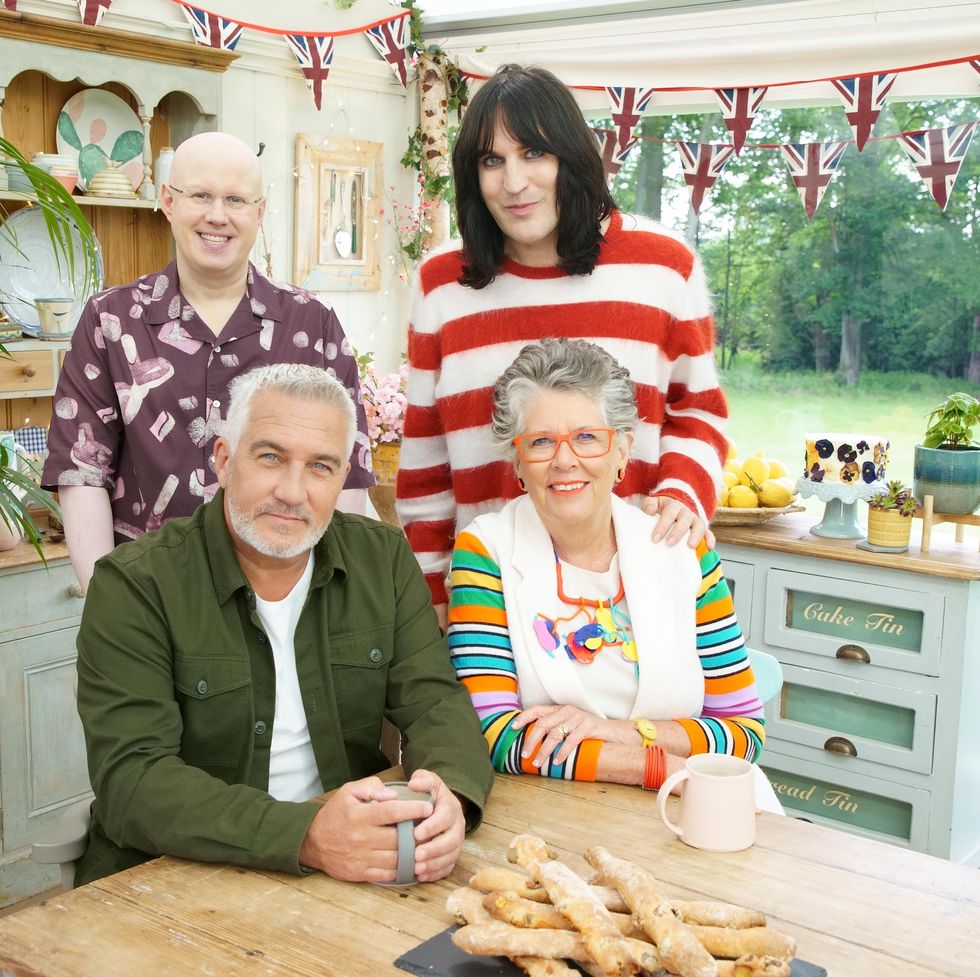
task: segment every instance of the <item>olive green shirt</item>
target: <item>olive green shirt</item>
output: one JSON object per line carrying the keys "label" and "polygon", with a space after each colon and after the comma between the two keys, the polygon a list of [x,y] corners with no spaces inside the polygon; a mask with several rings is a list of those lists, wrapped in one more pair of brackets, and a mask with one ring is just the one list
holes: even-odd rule
{"label": "olive green shirt", "polygon": [[[89,845],[77,868],[77,885],[163,854],[299,873],[298,851],[318,804],[277,801],[267,793],[276,690],[273,655],[255,608],[255,597],[239,565],[224,517],[222,492],[191,516],[177,519],[98,560],[89,590],[78,637],[78,708],[85,732],[90,777],[95,795]],[[337,512],[316,549],[312,583],[295,635],[297,671],[313,749],[325,791],[390,766],[379,746],[383,715],[401,730],[405,773],[421,767],[435,772],[467,802],[469,828],[474,828],[493,781],[487,748],[466,690],[457,682],[422,574],[402,533],[381,522]]]}

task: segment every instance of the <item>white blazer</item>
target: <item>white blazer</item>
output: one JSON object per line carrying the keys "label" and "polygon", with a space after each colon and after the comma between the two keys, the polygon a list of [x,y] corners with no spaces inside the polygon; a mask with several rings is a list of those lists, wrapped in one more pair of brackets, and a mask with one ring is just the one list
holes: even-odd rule
{"label": "white blazer", "polygon": [[[686,545],[670,546],[650,540],[657,519],[613,495],[613,523],[621,573],[639,659],[639,687],[629,717],[663,719],[700,716],[704,701],[704,676],[696,648],[696,601],[702,575],[695,553]],[[550,655],[539,644],[530,627],[538,611],[551,605],[556,593],[555,563],[552,542],[529,497],[523,496],[508,503],[501,511],[478,517],[467,529],[480,538],[499,567],[522,705],[565,703],[602,716],[590,698],[586,670],[570,659],[561,647]]]}

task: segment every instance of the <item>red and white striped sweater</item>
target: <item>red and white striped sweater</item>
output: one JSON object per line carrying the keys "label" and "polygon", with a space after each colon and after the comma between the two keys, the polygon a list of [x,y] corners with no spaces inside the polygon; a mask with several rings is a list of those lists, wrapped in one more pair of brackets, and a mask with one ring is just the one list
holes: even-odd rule
{"label": "red and white striped sweater", "polygon": [[483,290],[460,286],[461,256],[458,245],[428,258],[419,269],[409,334],[408,407],[397,484],[397,509],[409,541],[426,575],[435,603],[446,603],[445,582],[457,527],[464,528],[480,513],[498,510],[519,492],[512,464],[497,453],[490,439],[493,384],[525,344],[548,336],[592,339],[628,368],[637,386],[640,423],[630,464],[616,494],[638,502],[648,493],[676,498],[707,520],[714,511],[726,444],[723,432],[727,411],[715,369],[710,303],[699,259],[681,240],[653,222],[614,211],[593,274],[573,277],[556,268],[532,268],[506,258],[495,280]]}

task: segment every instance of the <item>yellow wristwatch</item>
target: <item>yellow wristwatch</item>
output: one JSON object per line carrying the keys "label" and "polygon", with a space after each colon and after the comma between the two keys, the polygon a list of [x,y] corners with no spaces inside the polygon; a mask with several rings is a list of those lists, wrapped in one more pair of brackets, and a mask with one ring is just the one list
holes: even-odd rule
{"label": "yellow wristwatch", "polygon": [[655,724],[652,720],[640,718],[635,721],[635,727],[642,738],[642,745],[645,747],[652,746],[655,742],[657,738],[657,729]]}

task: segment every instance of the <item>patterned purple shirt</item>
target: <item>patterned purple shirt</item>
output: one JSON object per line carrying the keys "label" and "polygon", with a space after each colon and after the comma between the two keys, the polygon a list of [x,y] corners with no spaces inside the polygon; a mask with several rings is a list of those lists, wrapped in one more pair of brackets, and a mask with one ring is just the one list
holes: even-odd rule
{"label": "patterned purple shirt", "polygon": [[[321,366],[343,383],[353,397],[358,388],[357,366],[336,314],[305,290],[269,281],[250,264],[246,295],[217,338],[179,292],[176,261],[162,272],[150,274],[131,284],[108,289],[89,301],[77,326],[57,386],[43,478],[45,488],[74,485],[105,487],[110,494],[116,543],[135,538],[174,517],[188,515],[213,496],[219,486],[210,455],[225,414],[231,380],[255,367],[283,361]],[[358,427],[346,489],[373,486],[365,415],[360,399],[356,397]]]}

